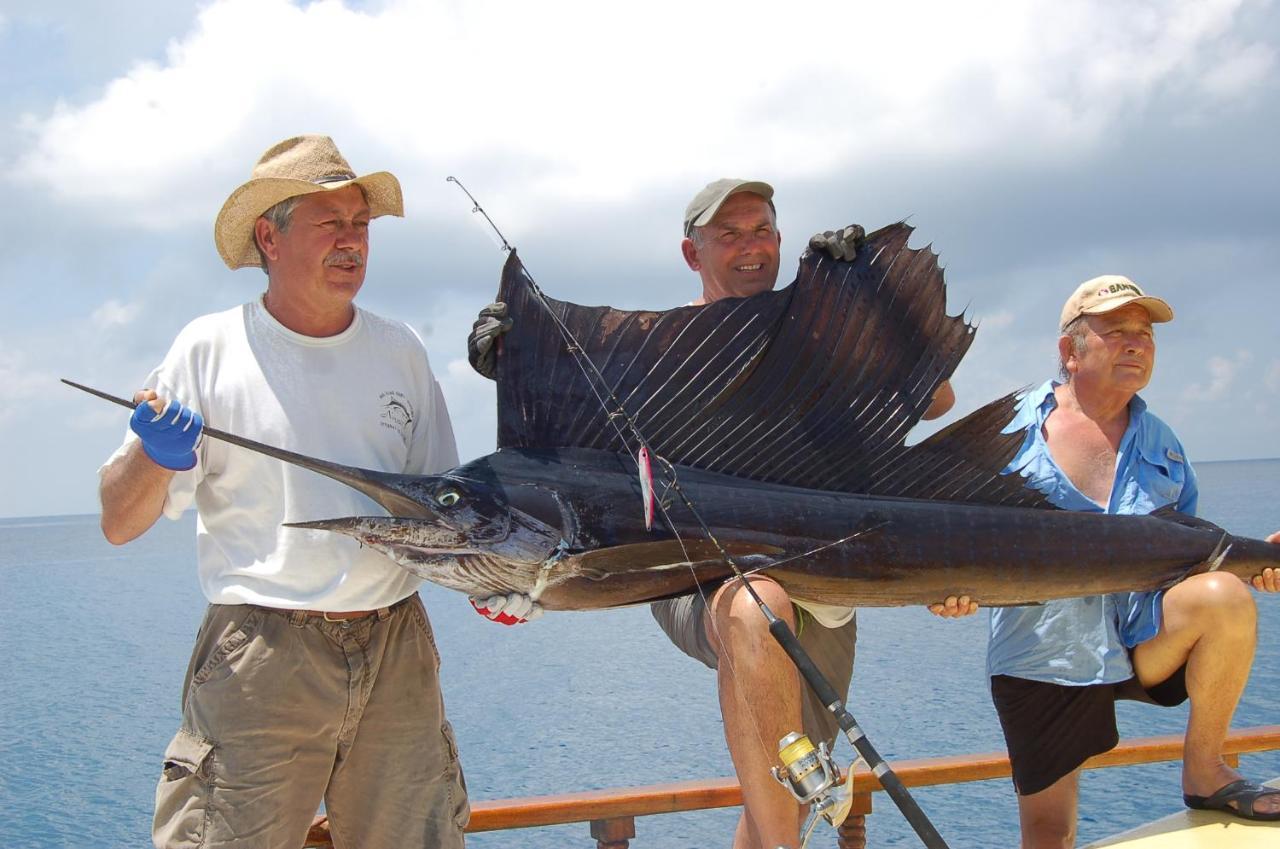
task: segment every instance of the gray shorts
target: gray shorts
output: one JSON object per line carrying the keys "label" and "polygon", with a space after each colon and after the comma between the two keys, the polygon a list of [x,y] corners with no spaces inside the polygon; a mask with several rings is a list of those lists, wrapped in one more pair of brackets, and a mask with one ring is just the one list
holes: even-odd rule
{"label": "gray shorts", "polygon": [[445,719],[438,677],[439,659],[426,614],[416,594],[376,614],[343,622],[249,605],[210,605],[196,643],[183,692],[182,725],[164,753],[163,773],[157,788],[153,840],[156,847],[225,847],[274,849],[301,845],[323,798],[336,847],[411,847],[461,849],[469,808],[451,727]]}
{"label": "gray shorts", "polygon": [[[844,625],[833,629],[822,626],[806,611],[793,605],[799,632],[799,642],[835,690],[843,697],[847,697],[852,675],[856,642],[856,616]],[[705,625],[706,603],[701,592],[673,599],[656,602],[651,605],[652,614],[672,642],[685,653],[713,670],[718,667],[718,656],[707,637]],[[815,744],[821,740],[831,745],[840,729],[836,720],[806,684],[802,684],[802,714],[804,731]]]}

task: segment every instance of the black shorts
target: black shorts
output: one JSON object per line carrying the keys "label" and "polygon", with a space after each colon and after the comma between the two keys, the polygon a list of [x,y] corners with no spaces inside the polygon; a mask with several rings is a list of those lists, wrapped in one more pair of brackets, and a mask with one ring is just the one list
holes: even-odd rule
{"label": "black shorts", "polygon": [[1069,686],[1000,675],[991,677],[992,696],[1006,740],[1016,792],[1023,796],[1041,792],[1082,765],[1088,758],[1113,749],[1119,740],[1114,705],[1117,700],[1131,700],[1172,707],[1187,700],[1184,666],[1166,680],[1150,688],[1143,688],[1134,677],[1117,684]]}

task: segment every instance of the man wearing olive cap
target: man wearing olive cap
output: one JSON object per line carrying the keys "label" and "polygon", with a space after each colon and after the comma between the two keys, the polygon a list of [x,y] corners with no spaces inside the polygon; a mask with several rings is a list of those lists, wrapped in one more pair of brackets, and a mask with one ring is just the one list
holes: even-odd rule
{"label": "man wearing olive cap", "polygon": [[[729,582],[708,597],[698,594],[652,604],[653,616],[679,649],[716,671],[726,739],[742,789],[745,807],[733,840],[737,849],[765,849],[798,845],[802,815],[799,804],[769,774],[776,761],[776,741],[801,728],[815,741],[832,741],[839,729],[834,718],[801,680],[793,663],[768,633],[768,623],[738,582]],[[727,178],[714,181],[697,193],[685,209],[681,251],[687,266],[699,275],[702,292],[690,305],[705,305],[726,297],[748,297],[774,288],[779,270],[781,237],[777,225],[772,186],[764,182]],[[857,626],[853,609],[792,600],[780,585],[764,575],[751,577],[753,586],[773,611],[786,620],[822,672],[839,692],[847,692],[851,678]],[[511,325],[501,304],[484,309],[469,340],[470,359],[478,372],[493,377],[495,339]],[[863,228],[855,225],[813,236],[809,249],[825,251],[837,260],[853,261],[863,237]],[[949,383],[943,382],[924,418],[931,419],[943,415],[955,401]],[[933,606],[934,612],[951,616],[970,612],[970,599],[950,598]]]}
{"label": "man wearing olive cap", "polygon": [[358,177],[327,136],[301,136],[276,144],[261,157],[250,180],[231,193],[215,223],[215,245],[229,268],[263,266],[267,290],[250,303],[188,323],[143,385],[125,442],[101,469],[102,529],[112,543],[123,544],[147,531],[161,514],[176,519],[193,503],[198,512],[197,559],[200,585],[209,602],[183,688],[181,727],[165,750],[153,828],[156,847],[300,847],[322,799],[338,847],[461,847],[469,809],[451,728],[445,718],[435,647],[414,577],[389,559],[340,535],[283,526],[287,523],[381,511],[372,501],[348,487],[280,461],[215,440],[199,442],[202,420],[285,449],[358,467],[410,474],[436,473],[458,464],[446,405],[419,339],[409,327],[354,306],[365,278],[371,218],[403,214],[399,182],[386,171]]}
{"label": "man wearing olive cap", "polygon": [[[1249,673],[1256,640],[1256,610],[1247,585],[1234,576],[1210,571],[1187,579],[1167,591],[1113,594],[992,610],[988,663],[993,697],[1008,745],[1019,806],[1024,849],[1074,845],[1080,767],[1087,758],[1111,749],[1118,741],[1114,704],[1120,698],[1173,706],[1191,700],[1181,780],[1185,804],[1195,808],[1220,808],[1256,819],[1280,819],[1280,792],[1251,785],[1221,759],[1226,732]],[[1193,516],[1198,500],[1197,479],[1173,430],[1151,413],[1137,393],[1150,381],[1155,355],[1154,324],[1173,320],[1172,308],[1125,277],[1110,275],[1086,281],[1066,301],[1059,322],[1060,381],[1049,381],[1023,398],[1011,430],[1025,430],[1024,444],[1006,472],[1017,472],[1060,508],[1118,514],[1145,514],[1167,506]],[[1250,582],[1261,592],[1280,590],[1280,576],[1269,568]]]}

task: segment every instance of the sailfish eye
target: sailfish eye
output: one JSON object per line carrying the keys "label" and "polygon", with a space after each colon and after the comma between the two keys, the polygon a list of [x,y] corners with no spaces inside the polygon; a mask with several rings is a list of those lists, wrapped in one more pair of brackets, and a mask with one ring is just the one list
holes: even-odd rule
{"label": "sailfish eye", "polygon": [[461,495],[455,490],[447,490],[437,495],[437,502],[442,506],[447,507],[451,507],[457,504],[461,499]]}

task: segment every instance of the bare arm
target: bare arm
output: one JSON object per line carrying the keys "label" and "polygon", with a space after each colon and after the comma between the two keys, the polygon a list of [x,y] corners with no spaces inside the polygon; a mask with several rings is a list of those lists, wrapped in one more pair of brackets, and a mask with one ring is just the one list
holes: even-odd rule
{"label": "bare arm", "polygon": [[948,412],[954,405],[956,398],[949,381],[943,381],[938,387],[934,394],[931,404],[922,417],[923,420],[930,420],[938,418]]}
{"label": "bare arm", "polygon": [[104,470],[100,485],[100,497],[102,506],[101,527],[105,538],[114,545],[121,545],[135,539],[149,529],[161,515],[169,484],[175,473],[156,464],[142,452],[140,443],[134,442],[122,458]]}
{"label": "bare arm", "polygon": [[[159,465],[146,456],[140,442],[133,442],[126,450],[126,454],[103,471],[99,491],[102,510],[100,525],[106,539],[114,545],[121,545],[135,539],[149,529],[161,515],[170,482],[176,473]],[[154,390],[135,393],[134,402],[149,401],[157,412],[164,408],[164,402],[157,399]]]}

